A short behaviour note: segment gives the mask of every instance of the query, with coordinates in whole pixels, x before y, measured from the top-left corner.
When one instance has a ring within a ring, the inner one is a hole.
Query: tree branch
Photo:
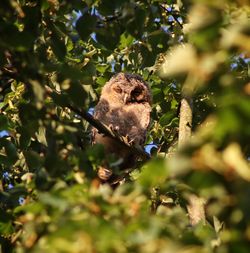
[[[206,224],[205,211],[205,207],[204,209],[205,204],[205,200],[202,198],[194,194],[191,194],[188,198],[189,203],[187,207],[189,217],[190,221],[190,224],[193,226],[197,224],[202,221],[203,224]]]
[[[88,122],[94,127],[101,133],[105,135],[114,139],[123,145],[130,148],[135,154],[142,158],[146,160],[150,158],[149,154],[145,152],[141,146],[137,145],[136,146],[134,145],[129,144],[127,140],[123,137],[118,134],[119,133],[114,132],[108,127],[107,126],[96,119],[90,114],[82,110],[80,110],[71,105],[68,105],[67,107]]]
[[[130,150],[140,157],[141,158],[147,161],[150,157],[150,155],[144,151],[144,150],[141,146],[137,145],[131,145],[126,139],[126,138],[113,131],[107,126],[98,120],[94,118],[91,114],[85,111],[79,109],[73,106],[73,105],[68,104],[64,107],[67,107],[72,111],[88,122],[89,122],[91,126],[95,127],[99,132],[109,137],[114,139],[123,145],[130,148]],[[46,91],[49,96],[51,96],[53,92],[58,93],[56,94],[60,95],[58,92],[54,91],[49,87],[45,86]]]

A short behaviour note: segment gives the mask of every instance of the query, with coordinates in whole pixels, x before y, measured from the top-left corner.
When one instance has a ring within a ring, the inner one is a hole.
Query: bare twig
[[[183,26],[179,21],[177,17],[176,19],[176,16],[170,11],[168,9],[162,5],[160,5],[161,8],[165,10],[168,14],[172,16],[176,22],[180,27],[181,28],[183,28]]]

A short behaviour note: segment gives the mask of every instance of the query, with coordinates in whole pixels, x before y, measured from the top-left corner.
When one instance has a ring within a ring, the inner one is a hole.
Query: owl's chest
[[[111,125],[114,129],[119,129],[121,134],[128,134],[129,130],[133,128],[143,129],[147,129],[150,119],[150,107],[142,104],[132,104],[121,107],[117,107],[111,108],[110,109],[106,114],[105,118],[105,122],[107,125]]]
[[[124,125],[126,126],[133,123],[138,117],[139,116],[134,108],[126,106],[122,107],[118,107],[110,108],[109,112],[108,110],[105,116],[106,120],[109,124],[116,125]]]

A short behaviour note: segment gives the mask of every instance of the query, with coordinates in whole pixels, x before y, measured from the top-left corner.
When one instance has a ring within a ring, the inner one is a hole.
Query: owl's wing
[[[102,121],[105,116],[109,110],[109,104],[107,100],[105,99],[101,99],[98,103],[95,108],[94,117],[94,118],[98,119]]]
[[[140,124],[143,129],[147,130],[149,126],[150,122],[150,120],[151,106],[148,104],[143,104],[143,105],[141,109],[141,117],[138,117],[139,119]]]
[[[128,130],[127,134],[129,138],[130,141],[135,144],[143,146],[145,142],[147,130],[150,123],[150,118],[151,106],[147,103],[135,103],[126,107],[125,110],[130,117],[131,120],[127,124]]]
[[[151,107],[148,103],[135,103],[126,107],[125,110],[128,114],[129,113],[133,114],[135,118],[134,120],[137,126],[138,124],[139,128],[147,130],[148,127],[150,123],[150,119]]]

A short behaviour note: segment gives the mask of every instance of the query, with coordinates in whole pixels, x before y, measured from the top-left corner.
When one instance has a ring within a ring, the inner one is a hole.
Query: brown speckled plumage
[[[117,131],[118,134],[127,138],[129,142],[135,145],[143,146],[145,142],[147,130],[150,122],[151,102],[151,94],[147,84],[140,76],[133,74],[129,74],[119,73],[111,78],[103,87],[100,99],[95,109],[94,117],[111,128],[113,131]],[[93,142],[103,144],[105,149],[106,154],[115,154],[118,159],[122,158],[122,163],[119,165],[120,169],[126,169],[132,167],[136,160],[136,156],[132,154],[129,148],[124,146],[113,139],[100,133],[95,129],[93,129]],[[99,171],[99,175],[104,175],[100,178],[105,181],[111,177],[112,173],[110,168],[105,168],[108,173],[106,178],[104,171]]]

